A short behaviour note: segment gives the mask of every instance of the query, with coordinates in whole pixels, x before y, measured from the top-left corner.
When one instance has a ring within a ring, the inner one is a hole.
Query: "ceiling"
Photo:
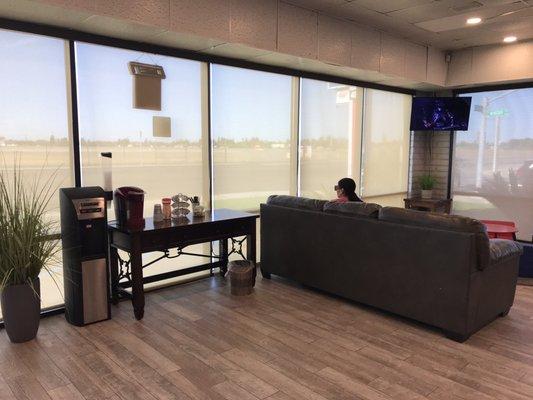
[[[511,35],[516,36],[520,41],[533,39],[533,0],[284,0],[295,5],[319,11],[326,14],[376,28],[388,33],[423,44],[432,45],[448,51],[467,47],[502,43],[503,37]],[[474,26],[466,26],[466,19],[471,17],[481,17],[483,22]]]
[[[124,19],[119,20],[110,16],[98,15],[73,8],[62,8],[60,13],[57,7],[32,0],[0,0],[0,17],[16,20],[61,27],[115,38],[119,38],[189,50],[212,55],[244,60],[260,64],[290,68],[320,74],[324,74],[390,86],[426,91],[442,90],[443,84],[422,82],[400,77],[387,75],[376,71],[370,71],[332,64],[315,59],[309,59],[287,54],[252,47],[247,45],[203,37],[187,33],[170,31],[162,27],[143,24],[138,22]],[[53,0],[71,2],[74,0]]]

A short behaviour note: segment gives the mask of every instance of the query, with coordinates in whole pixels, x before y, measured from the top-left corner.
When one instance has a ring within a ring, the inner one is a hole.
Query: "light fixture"
[[[483,20],[479,17],[470,17],[472,18],[468,18],[466,22],[469,25],[473,25],[478,24]]]
[[[516,41],[517,39],[517,37],[515,36],[508,36],[503,39],[503,41],[506,43],[511,43]]]

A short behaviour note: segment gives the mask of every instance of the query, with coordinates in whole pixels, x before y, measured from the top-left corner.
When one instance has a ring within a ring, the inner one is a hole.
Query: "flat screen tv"
[[[472,97],[413,97],[410,126],[410,130],[453,131],[463,131],[468,130],[471,101]]]

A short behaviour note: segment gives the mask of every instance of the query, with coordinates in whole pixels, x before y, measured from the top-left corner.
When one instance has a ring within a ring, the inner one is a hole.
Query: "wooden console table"
[[[153,219],[148,217],[145,221],[145,227],[140,230],[132,230],[119,226],[116,221],[109,223],[108,227],[109,231],[111,290],[112,300],[115,304],[121,296],[131,297],[133,305],[135,317],[139,320],[143,318],[145,301],[144,296],[144,284],[202,271],[219,267],[223,276],[226,272],[229,255],[236,253],[249,260],[256,262],[256,220],[259,215],[225,209],[219,209],[211,211],[207,211],[205,217],[198,218],[190,216],[178,221],[166,221],[154,224]],[[174,258],[181,255],[190,255],[209,258],[208,263],[184,269],[171,271],[143,278],[143,269],[164,258]],[[209,243],[219,241],[220,251],[218,256],[201,254],[195,254],[182,251],[185,247],[196,244]],[[147,264],[142,265],[142,254],[149,252],[162,252],[161,256]],[[119,257],[118,250],[122,250],[130,254],[129,260],[124,260]],[[245,256],[242,247],[245,239],[247,247]],[[177,249],[175,255],[170,255],[170,249]],[[131,294],[125,290],[131,287]],[[228,242],[231,242],[231,250],[229,250]],[[245,235],[243,239],[234,239]]]
[[[437,212],[441,211],[445,213],[450,214],[451,211],[452,199],[423,199],[420,197],[414,197],[410,198],[405,198],[404,201],[406,209],[425,210],[426,211]]]

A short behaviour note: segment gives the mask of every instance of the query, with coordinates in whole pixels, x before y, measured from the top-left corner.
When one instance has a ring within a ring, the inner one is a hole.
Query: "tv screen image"
[[[427,130],[440,131],[445,130],[464,131],[468,130],[471,101],[471,97],[413,97],[410,128],[410,130]]]

